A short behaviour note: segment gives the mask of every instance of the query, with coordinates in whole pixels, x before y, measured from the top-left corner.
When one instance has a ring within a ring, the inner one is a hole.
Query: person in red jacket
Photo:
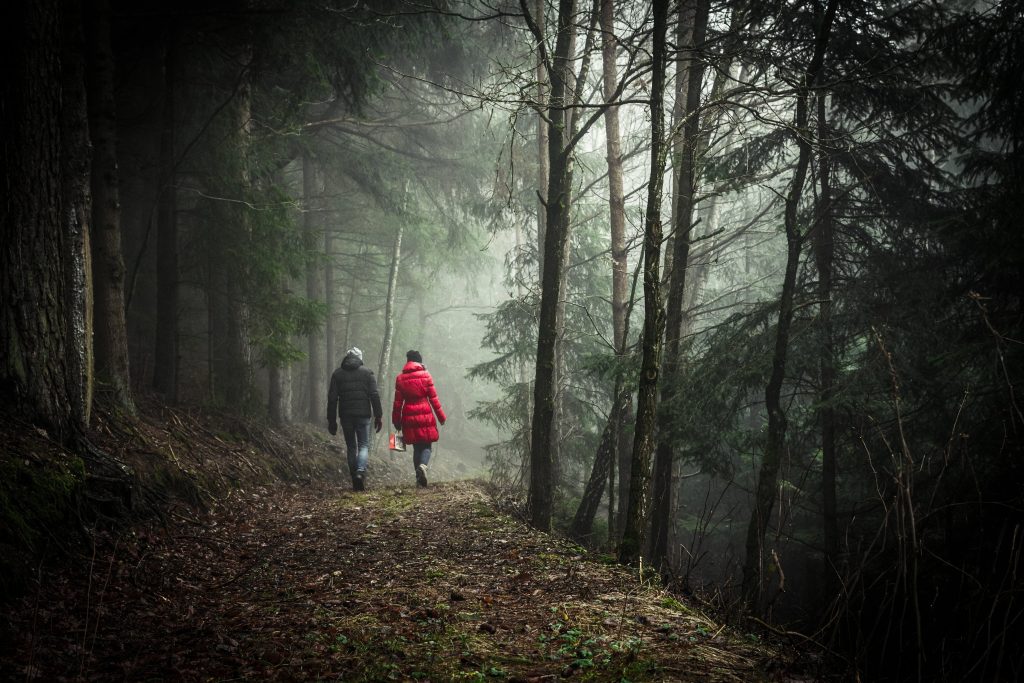
[[[417,350],[411,350],[406,353],[407,363],[396,379],[392,420],[395,429],[402,432],[404,443],[413,445],[413,462],[418,486],[423,487],[427,486],[426,473],[431,455],[431,445],[439,439],[437,422],[444,426],[446,417],[437,394],[432,377],[422,364],[422,356]]]

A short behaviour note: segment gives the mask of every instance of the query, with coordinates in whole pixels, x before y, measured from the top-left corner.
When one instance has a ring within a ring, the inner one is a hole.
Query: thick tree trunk
[[[93,146],[93,162],[91,175],[92,213],[90,244],[92,254],[94,305],[94,344],[97,378],[119,410],[132,415],[135,411],[130,389],[127,332],[125,309],[125,269],[121,245],[121,236],[116,122],[114,92],[114,64],[111,46],[110,23],[111,10],[109,0],[92,0],[90,10],[87,14],[87,58],[89,122]]]
[[[677,174],[674,218],[673,269],[670,277],[666,316],[665,349],[663,372],[668,381],[661,384],[662,402],[674,406],[676,402],[675,376],[678,371],[683,303],[688,265],[698,177],[697,154],[699,149],[701,94],[704,77],[704,60],[699,52],[703,47],[710,5],[709,0],[686,0],[680,4],[677,40],[681,50],[677,71],[676,99],[683,102],[678,119],[682,124],[677,145],[673,145]],[[672,477],[674,449],[668,434],[668,415],[662,414],[658,419],[662,436],[658,438],[654,463],[649,558],[651,566],[660,570],[667,557],[672,504]]]
[[[315,332],[310,332],[307,341],[307,370],[308,374],[307,389],[307,416],[309,421],[317,426],[327,417],[323,414],[326,399],[324,368],[321,357],[321,347]],[[314,161],[307,152],[303,157],[303,231],[305,244],[311,249],[318,241],[316,237],[315,208],[317,204],[316,195],[316,183]],[[311,258],[307,262],[306,285],[306,295],[312,301],[320,298],[320,281],[319,266],[315,259]]]
[[[86,279],[89,153],[80,44],[78,8],[71,3],[42,1],[10,5],[0,32],[5,77],[0,84],[0,128],[5,132],[0,143],[4,162],[0,170],[4,199],[0,220],[0,337],[0,402],[7,413],[43,426],[65,443],[79,434],[87,422],[89,406],[88,381],[90,373],[87,339]]]
[[[668,0],[653,0],[654,19],[650,110],[652,123],[650,175],[645,223],[644,258],[644,288],[645,316],[642,343],[642,356],[638,393],[636,429],[633,446],[629,495],[629,511],[619,549],[619,561],[630,564],[638,560],[643,547],[647,521],[651,459],[654,442],[664,317],[662,310],[660,267],[662,232],[660,209],[663,189],[665,160],[664,143],[664,88]]]
[[[64,4],[62,64],[62,117],[64,161],[65,224],[71,237],[71,253],[65,270],[66,304],[66,323],[69,340],[69,369],[68,386],[72,388],[72,409],[76,419],[87,425],[91,416],[94,381],[93,290],[90,236],[91,197],[90,192],[91,158],[87,102],[85,64],[86,56],[83,7],[81,0],[73,0]]]
[[[572,39],[575,4],[573,0],[560,0],[555,51],[550,71],[551,89],[549,115],[549,178],[546,211],[546,230],[543,253],[544,257],[534,393],[534,411],[531,434],[531,466],[528,502],[531,525],[542,530],[550,529],[553,500],[553,467],[551,440],[555,395],[555,347],[557,339],[556,319],[559,299],[562,295],[561,284],[571,201],[572,167],[568,110]]]
[[[177,58],[177,40],[175,27],[169,26],[165,37],[163,94],[159,159],[159,195],[157,215],[157,271],[156,338],[154,360],[154,388],[164,394],[165,400],[174,403],[178,397],[178,305],[179,291],[175,156],[175,98]]]
[[[560,257],[562,264],[555,320],[556,332],[553,379],[554,393],[554,407],[551,431],[551,487],[553,492],[558,490],[562,477],[562,465],[561,446],[565,438],[565,354],[565,314],[568,295],[568,267],[571,251],[571,224],[568,218],[573,200],[569,199],[565,211],[565,234]],[[566,71],[567,77],[564,101],[575,104],[577,100],[575,75],[570,67]],[[570,138],[575,134],[578,117],[574,115],[575,109],[570,108],[565,111],[565,121],[563,125],[567,130]],[[576,55],[576,30],[569,32],[569,45],[567,51],[570,61]],[[569,169],[569,192],[571,193],[571,180],[572,168]]]
[[[786,419],[781,403],[781,390],[784,379],[794,298],[802,241],[798,223],[798,212],[812,151],[808,112],[810,94],[817,82],[826,50],[838,0],[829,0],[816,34],[815,48],[804,82],[797,92],[795,130],[799,152],[796,166],[785,204],[784,220],[787,242],[787,259],[779,307],[779,315],[770,377],[765,393],[765,402],[768,415],[768,439],[754,494],[754,504],[747,532],[742,588],[744,602],[749,610],[756,612],[760,603],[764,562],[764,538],[773,509],[780,466],[785,443]]]

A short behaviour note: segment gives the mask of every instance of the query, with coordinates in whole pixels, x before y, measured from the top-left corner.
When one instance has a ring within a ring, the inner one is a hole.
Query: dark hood
[[[363,365],[363,361],[354,354],[348,354],[343,360],[341,364],[342,369],[351,371],[357,369]]]

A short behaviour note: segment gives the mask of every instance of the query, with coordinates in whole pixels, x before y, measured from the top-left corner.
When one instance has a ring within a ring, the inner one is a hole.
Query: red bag
[[[391,451],[402,452],[406,451],[406,445],[401,433],[389,433],[389,448]]]

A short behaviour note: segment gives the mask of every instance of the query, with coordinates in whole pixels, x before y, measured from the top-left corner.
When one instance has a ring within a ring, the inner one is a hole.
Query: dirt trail
[[[426,489],[379,487],[363,492],[290,486],[233,493],[201,520],[177,516],[172,524],[139,529],[119,539],[107,538],[78,569],[47,582],[8,616],[12,642],[0,653],[0,678],[7,680],[431,680],[768,680],[772,661],[767,649],[714,623],[620,567],[588,559],[578,547],[550,538],[495,510],[479,483],[450,481]]]

